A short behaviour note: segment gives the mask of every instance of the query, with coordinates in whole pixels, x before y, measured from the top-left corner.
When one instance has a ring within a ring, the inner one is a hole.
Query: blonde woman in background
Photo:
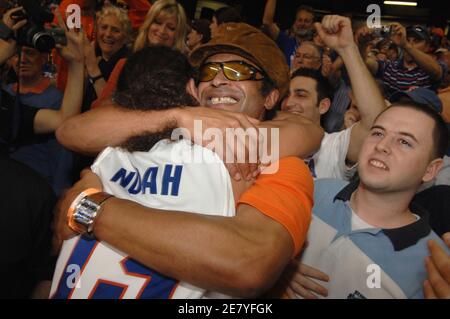
[[[187,32],[187,19],[183,8],[180,4],[173,0],[160,0],[155,2],[155,3],[149,11],[145,21],[139,30],[133,49],[134,52],[138,51],[150,45],[161,45],[166,46],[180,50],[182,52],[186,52],[185,39]]]

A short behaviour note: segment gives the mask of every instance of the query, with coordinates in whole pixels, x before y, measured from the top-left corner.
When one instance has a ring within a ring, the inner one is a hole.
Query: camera
[[[34,0],[19,0],[18,4],[23,7],[23,11],[18,13],[13,17],[16,22],[27,18],[27,23],[17,31],[16,40],[18,45],[31,47],[43,52],[48,52],[55,47],[56,43],[65,45],[67,41],[63,30],[59,28],[46,28],[44,23],[50,23],[53,19],[53,14]]]
[[[374,29],[373,34],[374,36],[379,37],[386,38],[391,36],[392,34],[392,26],[388,25],[385,25]]]

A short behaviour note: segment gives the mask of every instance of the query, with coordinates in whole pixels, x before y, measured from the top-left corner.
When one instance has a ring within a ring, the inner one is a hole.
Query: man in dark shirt
[[[8,158],[0,154],[0,175],[3,181],[0,186],[1,197],[0,202],[0,252],[1,250],[0,274],[2,281],[0,288],[0,299],[7,298],[27,298],[31,297],[44,298],[48,296],[49,286],[53,271],[55,259],[50,256],[51,237],[52,233],[50,227],[55,199],[55,195],[46,181],[36,173],[24,165]]]

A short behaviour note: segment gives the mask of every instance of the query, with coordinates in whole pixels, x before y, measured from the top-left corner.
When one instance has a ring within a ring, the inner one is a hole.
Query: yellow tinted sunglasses
[[[265,76],[263,72],[257,68],[243,61],[229,61],[225,62],[212,62],[206,63],[199,67],[198,80],[200,82],[207,82],[213,80],[222,69],[224,75],[228,80],[233,81],[248,81],[246,80],[258,81],[264,79]]]

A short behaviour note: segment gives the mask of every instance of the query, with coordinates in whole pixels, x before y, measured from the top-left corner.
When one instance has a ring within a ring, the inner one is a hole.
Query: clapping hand
[[[75,30],[75,28],[69,29],[67,27],[63,20],[59,10],[55,10],[55,14],[58,20],[59,27],[63,29],[65,33],[67,40],[67,45],[64,46],[58,43],[56,46],[58,48],[61,55],[65,60],[69,62],[80,63],[84,63],[84,46],[85,36],[82,30]]]

